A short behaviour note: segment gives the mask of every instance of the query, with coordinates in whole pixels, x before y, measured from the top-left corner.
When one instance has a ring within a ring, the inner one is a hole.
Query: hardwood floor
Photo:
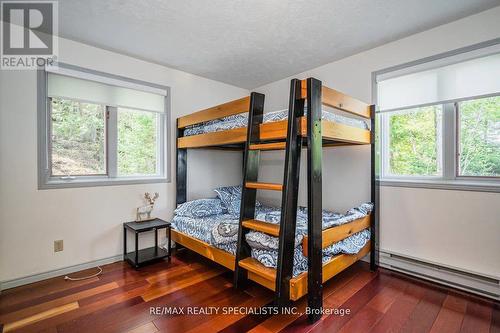
[[[365,263],[359,262],[324,285],[324,309],[342,309],[351,313],[343,315],[324,315],[318,323],[310,325],[305,314],[306,302],[304,298],[295,303],[297,312],[284,315],[271,315],[263,311],[272,299],[272,293],[261,286],[250,284],[244,291],[233,289],[231,282],[232,274],[191,252],[184,250],[178,252],[170,262],[160,262],[135,271],[128,264],[121,262],[105,266],[103,275],[88,280],[73,282],[66,281],[59,277],[4,291],[0,295],[0,322],[4,332],[91,332],[95,333],[116,332],[142,333],[163,332],[282,332],[481,332],[500,333],[500,303],[462,293],[381,269],[376,273],[371,273]],[[166,309],[182,309],[184,314],[175,313],[165,314]],[[187,315],[192,309],[205,310],[205,314]],[[82,271],[76,275],[85,275],[90,271]],[[223,313],[228,309],[235,309],[233,313]]]

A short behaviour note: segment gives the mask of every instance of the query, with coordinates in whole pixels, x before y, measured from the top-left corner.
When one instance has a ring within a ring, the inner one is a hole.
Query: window
[[[425,184],[442,188],[464,188],[469,187],[496,191],[500,191],[500,79],[500,44],[494,44],[486,47],[470,50],[447,57],[438,57],[407,66],[399,66],[393,70],[386,70],[375,73],[377,89],[377,104],[378,110],[377,121],[379,125],[380,173],[383,184],[402,186]]]
[[[50,125],[51,131],[50,149],[51,173],[52,176],[64,176],[103,175],[107,174],[106,155],[106,107],[102,105],[79,102],[54,97],[51,101]]]
[[[59,69],[39,70],[39,91],[45,92],[39,96],[39,138],[40,142],[39,151],[40,166],[39,171],[39,187],[43,189],[65,187],[110,185],[168,181],[168,156],[166,152],[167,96],[168,88],[102,73],[85,70],[69,65],[59,64]]]
[[[127,176],[134,175],[153,175],[157,173],[158,151],[157,147],[158,135],[158,117],[156,113],[119,108],[118,113],[118,174]]]
[[[410,175],[413,176],[438,176],[441,172],[440,158],[441,148],[439,144],[441,132],[441,106],[428,106],[419,108],[410,109],[397,112],[388,115],[388,152],[387,157],[389,160],[387,164],[388,168],[387,174],[398,176]]]
[[[500,177],[500,95],[495,97],[475,99],[457,103],[457,107],[459,120],[458,125],[459,150],[458,155],[458,172],[459,176],[479,177]]]

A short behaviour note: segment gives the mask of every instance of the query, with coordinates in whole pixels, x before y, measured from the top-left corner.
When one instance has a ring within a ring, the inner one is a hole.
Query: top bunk
[[[244,149],[247,138],[248,115],[252,104],[252,95],[235,100],[181,117],[177,119],[177,128],[178,132],[177,145],[178,149],[197,148]],[[326,86],[321,86],[321,101],[323,106],[340,110],[354,117],[342,116],[323,109],[322,114],[322,130],[323,146],[362,145],[371,143],[371,136],[370,129],[373,125],[374,108],[370,105]],[[250,149],[280,150],[285,148],[288,124],[287,117],[288,111],[278,111],[264,114],[264,121],[259,126],[259,139],[266,145],[251,145]],[[303,138],[307,138],[307,116],[302,116],[299,122],[299,132]],[[306,100],[308,95],[307,80],[301,80],[300,98]],[[363,119],[372,119],[370,128]]]

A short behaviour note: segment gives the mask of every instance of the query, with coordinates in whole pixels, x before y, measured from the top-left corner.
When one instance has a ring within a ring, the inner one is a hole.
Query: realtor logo
[[[57,5],[57,1],[1,1],[1,16],[2,20],[1,43],[1,69],[35,69],[41,66],[50,65],[54,65],[57,51]]]

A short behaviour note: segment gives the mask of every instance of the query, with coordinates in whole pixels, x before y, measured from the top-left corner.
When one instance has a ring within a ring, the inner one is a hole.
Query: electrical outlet
[[[58,240],[54,241],[54,252],[58,252],[63,251],[63,240]]]

